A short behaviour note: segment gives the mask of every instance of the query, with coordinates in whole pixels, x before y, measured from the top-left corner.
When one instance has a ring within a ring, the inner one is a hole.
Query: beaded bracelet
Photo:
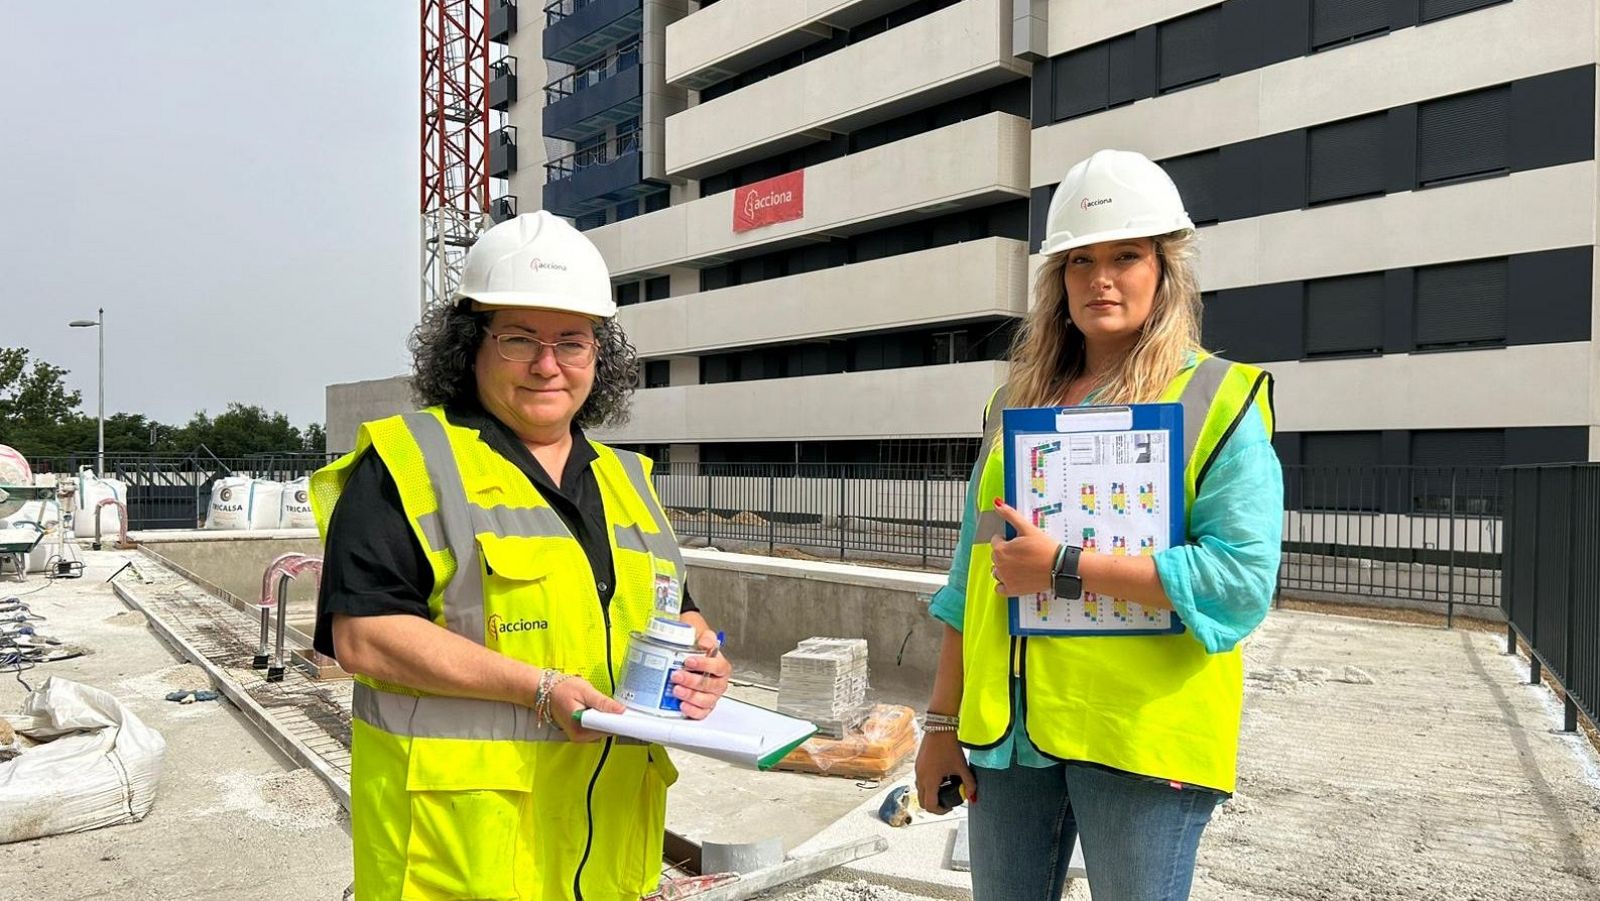
[[[958,731],[957,726],[946,724],[928,723],[923,726],[924,733],[939,733],[943,732],[954,733]]]
[[[536,692],[533,708],[535,722],[539,724],[554,724],[555,720],[550,710],[551,696],[555,687],[573,677],[553,669],[545,669],[542,673],[539,686]]]

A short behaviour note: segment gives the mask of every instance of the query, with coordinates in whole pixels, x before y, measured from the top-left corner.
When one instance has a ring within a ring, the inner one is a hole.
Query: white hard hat
[[[608,269],[598,249],[574,227],[545,210],[520,215],[495,225],[481,235],[468,252],[460,284],[451,301],[467,299],[486,305],[564,311],[602,319],[614,317],[616,310]]]
[[[1164,170],[1139,152],[1101,150],[1072,167],[1052,195],[1041,252],[1048,255],[1101,242],[1151,237],[1194,228],[1174,183]]]

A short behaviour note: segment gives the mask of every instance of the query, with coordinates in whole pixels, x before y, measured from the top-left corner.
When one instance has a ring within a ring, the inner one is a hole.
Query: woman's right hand
[[[572,742],[589,742],[605,737],[605,733],[582,728],[574,717],[576,713],[585,709],[593,709],[609,713],[624,713],[626,709],[624,705],[601,692],[581,677],[574,676],[561,681],[550,690],[549,707],[552,717]]]
[[[917,795],[922,808],[930,813],[942,815],[950,810],[938,804],[938,790],[941,783],[947,776],[958,776],[961,780],[969,803],[977,803],[977,788],[974,776],[954,732],[931,732],[924,735],[915,763]]]

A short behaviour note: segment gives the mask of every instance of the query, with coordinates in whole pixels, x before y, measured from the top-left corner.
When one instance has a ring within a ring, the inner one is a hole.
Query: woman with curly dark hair
[[[693,719],[707,716],[725,691],[731,668],[683,585],[687,569],[650,480],[650,460],[586,439],[584,428],[625,421],[638,367],[632,348],[616,322],[609,275],[594,245],[564,221],[542,211],[497,224],[471,248],[455,303],[430,310],[411,338],[414,394],[424,410],[364,424],[353,452],[313,476],[311,500],[327,543],[314,644],[354,675],[351,800],[356,896],[364,901],[470,898],[631,901],[656,890],[668,789],[677,775],[661,746],[621,743],[578,726],[581,710],[623,711],[614,695],[631,636],[661,618],[694,635],[701,654],[689,658],[660,704]]]

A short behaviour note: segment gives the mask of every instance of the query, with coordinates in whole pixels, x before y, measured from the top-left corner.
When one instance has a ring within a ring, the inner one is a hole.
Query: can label
[[[684,661],[697,652],[693,649],[682,649],[635,633],[630,643],[617,700],[630,708],[657,715],[679,717],[683,716],[680,701],[673,693],[672,675],[683,668]]]

